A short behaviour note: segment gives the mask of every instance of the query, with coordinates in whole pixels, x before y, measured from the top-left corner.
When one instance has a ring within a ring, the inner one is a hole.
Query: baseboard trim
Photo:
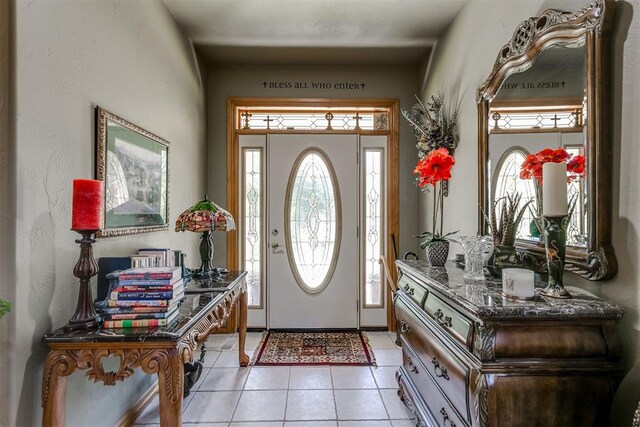
[[[123,416],[116,425],[116,427],[129,427],[133,425],[137,419],[152,400],[158,392],[159,388],[158,386],[158,382],[156,381],[136,402]]]

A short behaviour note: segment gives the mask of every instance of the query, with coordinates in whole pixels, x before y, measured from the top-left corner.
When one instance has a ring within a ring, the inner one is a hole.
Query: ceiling
[[[463,6],[467,0],[163,0],[171,13],[207,62],[215,64],[362,65],[416,64],[427,57],[431,48]]]

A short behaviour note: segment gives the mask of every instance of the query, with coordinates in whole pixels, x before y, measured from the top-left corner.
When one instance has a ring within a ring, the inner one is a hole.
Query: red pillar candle
[[[82,179],[73,179],[73,185],[72,230],[98,230],[103,228],[103,213],[104,207],[103,186],[103,182],[98,180]]]

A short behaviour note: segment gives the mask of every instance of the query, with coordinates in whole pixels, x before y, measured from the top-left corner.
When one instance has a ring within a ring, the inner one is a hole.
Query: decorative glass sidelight
[[[243,176],[244,180],[243,191],[243,210],[244,250],[243,258],[244,268],[247,272],[248,307],[262,307],[262,275],[263,271],[262,242],[262,176],[261,172],[262,158],[262,148],[252,148],[243,150]]]
[[[340,246],[341,230],[341,207],[339,189],[333,166],[324,152],[314,147],[301,152],[292,169],[287,189],[285,205],[285,235],[287,252],[292,271],[298,283],[306,292],[317,293],[323,290],[329,282],[334,272]]]
[[[365,233],[363,237],[364,255],[364,307],[379,307],[383,305],[383,272],[379,263],[383,247],[383,225],[382,218],[383,200],[382,149],[364,149],[364,199],[363,203],[364,225],[363,229]]]

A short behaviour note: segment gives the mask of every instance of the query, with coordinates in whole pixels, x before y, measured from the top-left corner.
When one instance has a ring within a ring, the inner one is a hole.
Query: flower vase
[[[570,216],[548,217],[543,217],[544,227],[544,237],[548,271],[548,286],[540,292],[542,295],[555,298],[571,298],[571,294],[563,287],[563,280],[564,266],[566,247],[566,237],[568,225],[570,221]]]
[[[426,246],[426,253],[430,266],[437,267],[444,266],[447,260],[449,251],[449,240],[437,240],[430,243]]]
[[[516,247],[513,245],[498,245],[494,245],[493,264],[494,274],[498,277],[502,277],[502,270],[508,268],[513,268],[517,267],[517,262]]]
[[[482,236],[464,236],[459,238],[459,242],[465,251],[465,267],[464,278],[471,280],[484,280],[484,269],[483,256],[488,245],[492,244],[490,238]]]

